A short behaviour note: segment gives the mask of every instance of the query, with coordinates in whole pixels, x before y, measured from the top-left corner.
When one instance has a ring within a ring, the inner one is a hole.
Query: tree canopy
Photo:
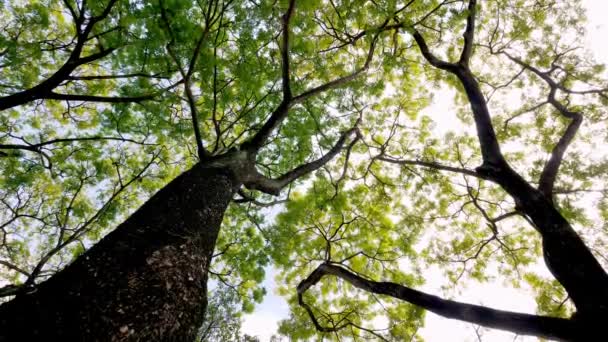
[[[571,340],[597,333],[608,312],[606,162],[608,86],[604,66],[595,62],[583,44],[585,15],[579,0],[442,0],[287,0],[21,1],[0,2],[0,264],[0,296],[6,299],[29,293],[88,250],[165,185],[196,164],[221,165],[227,157],[241,185],[225,213],[208,274],[221,285],[200,335],[229,340],[239,336],[227,332],[238,319],[237,309],[250,313],[266,294],[262,282],[267,265],[279,269],[280,294],[289,299],[292,315],[281,323],[279,332],[294,339],[419,340],[426,310],[482,326],[548,338]],[[534,292],[537,314],[522,314],[458,302],[458,291],[472,283],[498,281]],[[432,269],[443,276],[443,293],[418,292]],[[452,104],[439,109],[433,103]]]

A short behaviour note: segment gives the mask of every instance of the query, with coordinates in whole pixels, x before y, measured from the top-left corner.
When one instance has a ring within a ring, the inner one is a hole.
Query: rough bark
[[[0,306],[0,341],[192,341],[201,325],[207,302],[207,272],[224,212],[239,184],[228,169],[205,167],[199,164],[175,179],[157,193],[123,223],[70,265],[29,293],[21,293],[13,300]]]

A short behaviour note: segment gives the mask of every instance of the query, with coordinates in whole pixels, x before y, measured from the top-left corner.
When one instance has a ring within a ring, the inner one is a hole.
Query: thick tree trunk
[[[477,81],[469,69],[457,69],[456,73],[467,94],[475,120],[484,163],[476,170],[478,174],[499,184],[515,201],[517,208],[531,219],[542,238],[545,263],[550,271],[565,289],[574,303],[581,319],[584,315],[586,321],[595,321],[597,317],[608,316],[608,275],[586,245],[569,223],[560,213],[552,202],[551,193],[547,194],[533,187],[509,165],[502,155],[492,124],[486,101]]]
[[[207,303],[207,272],[224,213],[238,185],[231,173],[226,169],[204,167],[199,164],[178,177],[158,192],[122,224],[70,265],[39,286],[32,292],[19,295],[11,301],[0,306],[0,341],[192,341],[201,323]]]
[[[478,172],[494,180],[504,188],[514,199],[518,209],[527,215],[531,219],[542,238],[544,259],[548,268],[555,277],[565,288],[576,307],[579,317],[591,322],[608,315],[608,275],[569,223],[540,191],[532,187],[520,176],[507,165],[495,170],[486,168],[478,168]]]

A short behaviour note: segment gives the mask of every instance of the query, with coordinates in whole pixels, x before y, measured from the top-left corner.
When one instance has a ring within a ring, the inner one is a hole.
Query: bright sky
[[[288,316],[289,309],[285,300],[274,293],[274,270],[268,269],[264,285],[268,292],[263,303],[258,306],[254,313],[245,316],[242,331],[250,335],[258,336],[262,342],[269,341],[270,337],[276,333],[278,321]],[[532,295],[521,290],[510,289],[496,283],[489,283],[485,284],[472,286],[458,295],[457,300],[477,304],[485,305],[499,309],[533,313],[535,309],[535,303]],[[608,65],[608,45],[605,40],[608,35],[608,23],[605,18],[608,11],[608,0],[581,0],[587,8],[589,21],[588,28],[588,41],[586,45],[591,49],[595,56],[596,60]],[[443,318],[428,312],[425,326],[420,332],[425,341],[432,342],[459,341],[478,341],[473,325]],[[511,333],[484,330],[480,332],[484,342],[538,341],[536,339],[517,337]],[[432,293],[441,294],[433,283],[433,279],[440,273],[429,270],[430,276],[427,276],[427,284],[421,289]],[[429,109],[444,112],[446,104],[437,102]]]

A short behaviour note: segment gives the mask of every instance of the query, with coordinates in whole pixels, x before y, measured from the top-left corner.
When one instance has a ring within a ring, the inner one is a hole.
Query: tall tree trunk
[[[201,323],[207,304],[207,272],[224,213],[239,184],[228,169],[206,167],[197,164],[164,187],[123,223],[70,265],[29,293],[21,294],[11,301],[0,306],[0,341],[193,341]]]
[[[512,196],[515,201],[517,209],[526,214],[534,224],[534,228],[539,232],[542,238],[543,254],[545,262],[549,270],[565,289],[577,308],[577,317],[594,324],[599,323],[597,319],[604,319],[608,314],[608,275],[577,233],[549,199],[538,190],[534,188],[528,183],[508,165],[502,165],[497,168],[477,168],[479,173],[493,180]]]

